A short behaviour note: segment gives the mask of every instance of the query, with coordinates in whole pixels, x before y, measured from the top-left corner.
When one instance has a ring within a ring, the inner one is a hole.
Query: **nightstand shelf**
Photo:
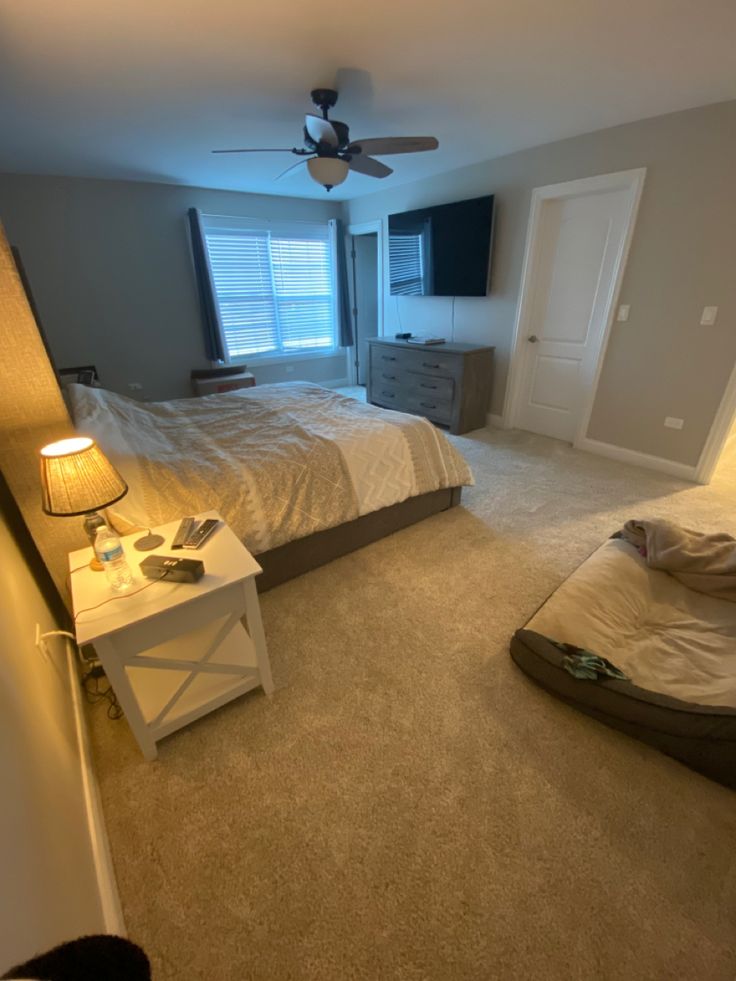
[[[255,584],[260,566],[224,523],[195,555],[205,562],[205,575],[197,584],[154,582],[138,595],[113,594],[104,575],[83,566],[90,553],[89,548],[71,554],[73,606],[77,613],[76,632],[78,644],[93,644],[146,759],[155,759],[157,741],[257,686],[269,694],[273,688]],[[137,567],[143,555],[132,548],[137,534],[122,539],[127,559],[137,578],[135,589],[152,581],[143,579]],[[159,554],[173,554],[169,547],[180,522],[176,521],[152,530],[166,538]],[[88,608],[116,596],[120,596],[94,610]],[[198,517],[219,517],[215,511]],[[247,629],[240,620],[245,614]]]

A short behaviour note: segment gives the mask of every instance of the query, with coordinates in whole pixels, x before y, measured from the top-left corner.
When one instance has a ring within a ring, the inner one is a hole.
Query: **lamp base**
[[[149,529],[148,533],[134,542],[135,549],[141,551],[149,551],[163,544],[165,540],[163,536],[156,534],[152,534]]]

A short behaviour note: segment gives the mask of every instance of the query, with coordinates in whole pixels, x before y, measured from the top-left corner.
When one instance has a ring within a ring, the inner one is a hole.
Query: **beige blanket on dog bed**
[[[708,534],[687,529],[666,520],[648,521],[626,521],[622,533],[624,538],[638,549],[650,568],[668,572],[690,589],[736,603],[736,539],[725,533]]]
[[[697,704],[736,707],[736,605],[692,590],[665,572],[648,568],[643,557],[625,540],[609,540],[563,583],[525,627],[554,640],[577,645],[609,659],[630,677],[636,686]]]

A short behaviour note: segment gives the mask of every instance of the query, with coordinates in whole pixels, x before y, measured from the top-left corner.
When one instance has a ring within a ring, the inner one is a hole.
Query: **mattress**
[[[310,383],[298,382],[263,386],[203,397],[146,404],[100,389],[71,385],[68,396],[77,431],[94,437],[127,482],[130,492],[110,510],[113,520],[122,525],[150,526],[216,508],[254,555],[430,491],[472,484],[472,475],[462,456],[441,432],[424,419],[370,406]]]

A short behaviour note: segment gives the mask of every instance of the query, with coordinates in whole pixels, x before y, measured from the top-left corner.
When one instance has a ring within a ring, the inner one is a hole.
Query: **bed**
[[[109,511],[112,521],[122,530],[155,525],[216,507],[263,567],[260,589],[270,587],[460,502],[460,487],[473,483],[471,472],[461,455],[442,433],[424,419],[371,406],[307,382],[268,385],[204,397],[145,404],[102,389],[71,384],[66,394],[77,430],[95,438],[128,483],[130,493]]]
[[[649,567],[637,550],[621,539],[610,539],[588,558],[549,598],[526,625],[512,637],[511,654],[517,665],[548,691],[594,718],[645,742],[723,784],[736,788],[736,604],[692,590],[667,573]],[[582,649],[607,659],[627,676],[626,680],[609,677],[587,680],[574,677],[565,666],[571,652],[560,644]]]

